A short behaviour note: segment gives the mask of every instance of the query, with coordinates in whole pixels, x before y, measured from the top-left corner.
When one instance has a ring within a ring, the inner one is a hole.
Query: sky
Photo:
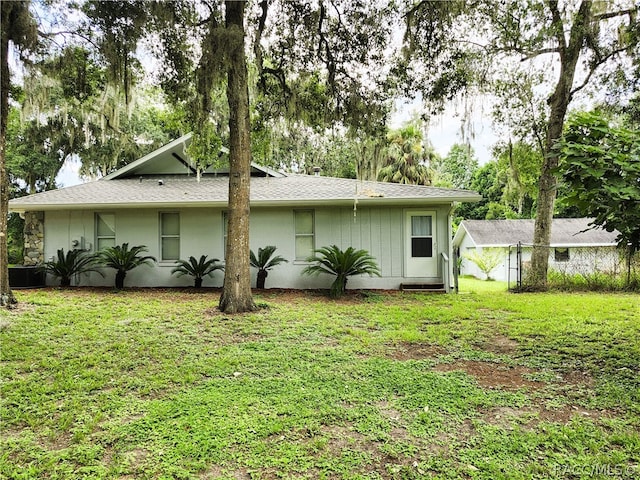
[[[447,106],[442,114],[431,119],[428,129],[428,141],[441,156],[446,156],[454,144],[465,142],[461,130],[463,105],[452,103]],[[499,139],[492,127],[492,121],[489,109],[485,107],[479,101],[472,106],[471,121],[473,134],[472,138],[468,139],[480,164],[483,165],[491,160],[491,151],[493,146]],[[421,101],[397,101],[390,122],[390,128],[400,128],[403,124],[420,115],[422,108]]]

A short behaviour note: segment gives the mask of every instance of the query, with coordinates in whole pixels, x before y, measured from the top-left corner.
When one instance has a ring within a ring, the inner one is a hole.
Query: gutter
[[[357,198],[358,206],[427,206],[448,204],[454,202],[470,202],[477,201],[473,198],[464,197],[454,198],[390,198],[386,197],[374,198],[364,196],[357,197],[334,199],[294,199],[288,198],[284,199],[250,200],[251,207],[315,206],[353,206],[354,198]],[[93,203],[68,203],[46,204],[10,202],[8,211],[15,212],[67,210],[131,209],[140,208],[164,208],[227,207],[229,201],[225,200],[176,201],[132,202],[121,203],[117,202]]]

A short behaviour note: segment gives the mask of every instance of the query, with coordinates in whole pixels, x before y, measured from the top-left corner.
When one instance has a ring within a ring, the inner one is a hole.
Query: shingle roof
[[[185,175],[163,176],[157,175],[138,178],[104,179],[88,183],[18,198],[10,201],[10,210],[17,211],[92,208],[134,208],[160,206],[173,208],[183,206],[223,206],[227,204],[228,176],[203,176],[199,182],[194,176]],[[476,192],[412,185],[405,185],[382,182],[366,182],[350,179],[302,175],[290,175],[279,177],[251,177],[251,201],[254,206],[345,204],[352,204],[357,198],[358,204],[399,204],[424,205],[441,203],[478,201],[481,197]]]
[[[526,219],[516,220],[464,220],[460,226],[453,244],[459,244],[462,235],[457,235],[464,229],[478,247],[495,246],[503,246],[514,245],[520,242],[524,244],[532,244],[534,235],[534,220]],[[573,218],[563,219],[553,219],[550,246],[607,246],[616,244],[617,231],[611,232],[598,228],[593,228],[589,223],[593,220],[589,218]]]

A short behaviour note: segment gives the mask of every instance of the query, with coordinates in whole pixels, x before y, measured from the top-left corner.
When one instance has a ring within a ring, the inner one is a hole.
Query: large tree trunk
[[[568,45],[565,39],[565,29],[558,10],[557,2],[550,1],[549,5],[553,18],[553,27],[556,33],[560,57],[560,75],[554,91],[548,101],[550,110],[539,189],[533,241],[534,245],[531,260],[531,266],[525,281],[529,287],[536,289],[546,289],[547,280],[549,249],[554,208],[557,190],[557,180],[555,170],[558,166],[559,157],[554,147],[561,138],[565,116],[572,96],[572,88],[577,64],[591,18],[591,8],[592,4],[590,0],[584,0],[580,6],[571,29]]]
[[[230,164],[228,202],[228,221],[224,284],[219,304],[220,310],[226,313],[235,313],[255,310],[256,306],[252,297],[250,279],[249,219],[250,209],[250,126],[248,84],[246,60],[244,49],[244,1],[226,1],[226,26],[228,35],[229,57],[227,95],[229,107],[230,150],[229,157]]]
[[[7,237],[8,203],[9,197],[9,187],[5,155],[7,118],[8,114],[8,93],[10,84],[8,62],[8,49],[10,26],[10,12],[13,7],[11,2],[0,2],[0,9],[1,23],[0,38],[0,145],[0,306],[16,304],[16,299],[12,292],[9,281]]]

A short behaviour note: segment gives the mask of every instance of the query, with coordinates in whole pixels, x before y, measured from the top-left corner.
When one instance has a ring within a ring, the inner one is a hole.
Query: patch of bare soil
[[[35,311],[35,305],[25,302],[19,302],[12,305],[8,308],[3,308],[3,313],[8,313],[9,317],[14,316],[18,316],[27,313]],[[0,322],[0,331],[9,328],[11,325],[11,321],[2,319]]]
[[[500,388],[508,390],[517,390],[522,388],[526,388],[534,390],[542,388],[545,383],[526,379],[526,375],[530,375],[534,371],[526,367],[518,366],[510,366],[489,362],[461,360],[451,364],[439,364],[434,367],[434,370],[441,372],[462,371],[475,378],[479,385],[485,388]]]
[[[401,361],[413,360],[434,359],[446,354],[447,350],[443,347],[431,344],[421,343],[413,343],[403,342],[389,348],[388,356],[393,359]]]
[[[496,335],[484,342],[481,346],[482,349],[496,354],[506,354],[508,355],[514,353],[517,349],[519,345],[518,342],[506,336],[502,335]]]
[[[200,474],[198,478],[202,480],[211,480],[221,478],[224,476],[224,478],[232,478],[236,480],[250,480],[252,477],[247,469],[241,468],[231,471],[229,471],[222,467],[215,464],[204,472]]]
[[[594,380],[590,373],[582,371],[572,370],[562,374],[562,379],[564,383],[575,385],[583,385],[589,387],[594,387]]]
[[[569,423],[574,417],[579,417],[595,419],[606,418],[611,417],[611,412],[588,409],[579,406],[571,405],[564,406],[560,408],[548,409],[541,405],[536,405],[519,408],[507,407],[496,407],[481,412],[481,420],[490,424],[509,429],[514,428],[514,424],[522,427],[528,430],[533,430],[542,422],[565,424]]]
[[[66,449],[70,447],[72,443],[72,434],[68,432],[63,432],[51,437],[41,438],[40,445],[45,449],[51,451],[58,451]]]

